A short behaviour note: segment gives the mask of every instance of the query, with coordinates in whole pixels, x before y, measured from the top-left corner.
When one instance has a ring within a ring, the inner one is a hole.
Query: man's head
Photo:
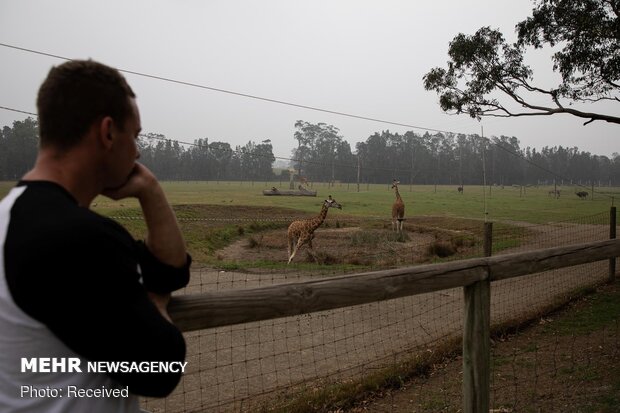
[[[116,127],[122,129],[129,117],[134,116],[135,110],[132,106],[132,99],[135,95],[123,76],[115,69],[91,60],[73,60],[52,68],[39,90],[37,101],[41,142],[41,147],[52,146],[63,149],[67,149],[76,145],[92,126],[94,122],[107,117],[112,118]]]

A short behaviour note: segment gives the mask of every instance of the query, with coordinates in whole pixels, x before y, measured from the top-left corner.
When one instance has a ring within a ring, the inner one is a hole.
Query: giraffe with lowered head
[[[394,230],[398,232],[402,232],[403,228],[404,215],[405,211],[405,206],[403,201],[399,193],[398,189],[398,185],[400,182],[394,179],[391,187],[395,192],[396,199],[392,206],[392,226]]]
[[[314,256],[312,246],[312,240],[314,237],[314,231],[322,224],[326,217],[328,209],[332,207],[340,209],[343,207],[330,196],[325,200],[318,216],[304,220],[298,220],[294,221],[289,225],[287,233],[288,243],[288,265],[290,263],[300,247],[307,243],[311,254]]]

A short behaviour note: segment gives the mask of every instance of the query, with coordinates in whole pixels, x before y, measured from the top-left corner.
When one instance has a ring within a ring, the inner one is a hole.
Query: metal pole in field
[[[482,158],[483,180],[483,194],[484,214],[484,218],[485,222],[486,222],[488,215],[487,205],[486,186],[486,176],[485,155],[486,143],[484,140],[484,135],[483,128],[481,125],[481,130],[482,152]]]
[[[616,207],[612,206],[610,209],[610,239],[616,239],[616,218],[617,216],[616,211]],[[609,258],[609,282],[615,282],[616,264],[616,258]]]
[[[360,192],[360,159],[359,154],[358,152],[357,161],[357,192]]]

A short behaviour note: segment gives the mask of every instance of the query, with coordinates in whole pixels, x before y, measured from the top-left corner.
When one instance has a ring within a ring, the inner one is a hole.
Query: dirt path
[[[318,379],[342,381],[371,372],[378,367],[395,362],[416,352],[429,351],[443,340],[460,336],[462,329],[462,289],[444,291],[305,315],[187,333],[188,353],[188,371],[175,392],[165,400],[148,400],[142,406],[153,412],[195,412],[251,411],[257,408],[256,399],[262,395],[272,396],[274,391],[290,389],[305,382],[311,383]],[[560,299],[568,292],[598,282],[606,277],[607,263],[597,263],[507,280],[492,284],[492,324],[498,323],[532,314]],[[187,293],[235,288],[245,288],[304,280],[311,277],[292,273],[270,274],[252,274],[216,271],[205,269],[193,274]],[[605,238],[608,229],[601,226],[591,226],[552,225],[532,227],[532,231],[539,232],[528,244],[517,249],[534,249]]]

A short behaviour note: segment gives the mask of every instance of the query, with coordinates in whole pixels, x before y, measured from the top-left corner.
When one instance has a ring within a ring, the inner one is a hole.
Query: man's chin
[[[109,185],[104,187],[104,192],[107,191],[116,191],[120,189],[127,184],[127,183],[130,179],[133,173],[129,173],[122,181],[118,180],[114,182],[110,182]]]
[[[112,186],[108,186],[104,187],[102,192],[104,193],[109,192],[113,192],[117,191],[123,187],[125,183],[126,182],[124,182],[119,185]]]

